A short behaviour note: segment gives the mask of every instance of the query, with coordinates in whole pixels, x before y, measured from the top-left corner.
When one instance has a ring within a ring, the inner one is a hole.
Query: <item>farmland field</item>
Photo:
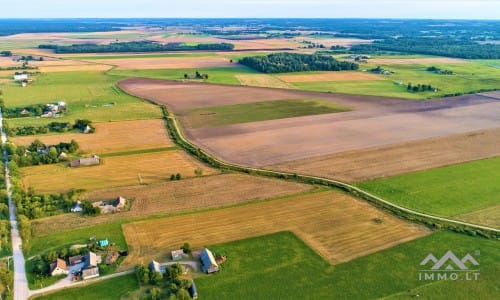
[[[215,276],[206,276],[195,279],[199,295],[205,299],[245,299],[249,295],[256,299],[385,299],[412,299],[418,293],[421,299],[494,299],[498,280],[496,276],[500,260],[498,242],[446,232],[439,232],[334,266],[329,265],[298,238],[288,231],[275,234],[210,246],[214,252],[227,255],[228,259],[222,266],[222,271]],[[478,281],[419,281],[418,276],[421,262],[430,251],[439,257],[449,250],[451,244],[453,252],[462,258],[467,253],[474,255],[476,249],[480,249],[480,256],[476,256],[480,264],[481,273]],[[363,279],[363,287],[358,286]]]
[[[229,162],[260,167],[299,159],[415,141],[500,127],[500,103],[490,97],[474,95],[425,101],[408,101],[397,99],[309,92],[279,89],[270,89],[251,87],[239,87],[177,82],[134,78],[120,82],[120,87],[132,94],[149,99],[161,104],[167,104],[176,114],[189,109],[286,99],[314,98],[327,100],[353,109],[349,112],[292,118],[204,128],[187,129],[186,134],[196,144],[219,157]]]
[[[268,101],[209,107],[190,110],[181,114],[183,123],[187,128],[195,128],[225,125],[260,121],[314,115],[334,113],[349,111],[348,108],[320,99],[309,98],[311,99],[282,100]]]
[[[97,166],[71,168],[64,164],[48,165],[27,167],[21,169],[23,176],[23,183],[26,188],[30,186],[35,188],[37,192],[44,193],[61,192],[66,191],[72,188],[91,190],[122,186],[144,184],[167,181],[172,174],[180,173],[184,177],[191,177],[195,176],[195,170],[199,168],[206,175],[214,174],[218,172],[200,163],[184,152],[179,150],[111,157],[101,159],[101,164]]]
[[[123,232],[130,250],[129,255],[120,268],[127,269],[138,263],[145,263],[151,259],[162,259],[172,249],[187,241],[195,248],[210,244],[220,243],[288,230],[296,234],[329,262],[337,264],[354,258],[372,253],[427,234],[429,230],[423,227],[403,221],[352,197],[336,191],[326,191],[313,194],[289,197],[278,200],[210,211],[147,221],[140,221],[122,225]],[[175,227],[174,231],[166,229]],[[382,222],[374,222],[378,218]]]
[[[291,161],[269,166],[265,168],[295,173],[308,174],[336,179],[348,182],[362,181],[396,175],[470,161],[494,157],[500,155],[498,144],[500,137],[500,128],[485,130],[436,138],[427,139],[419,141],[345,152],[337,154],[321,156]]]
[[[138,57],[132,58],[118,58],[106,59],[100,58],[97,60],[86,60],[90,62],[115,66],[119,70],[153,69],[181,69],[214,68],[218,67],[223,68],[238,67],[238,64],[232,63],[228,59],[218,56],[213,56],[206,56],[208,57],[192,56],[182,57],[182,56],[147,58]]]
[[[93,125],[96,129],[95,134],[86,134],[76,133],[52,135],[43,135],[34,137],[30,136],[24,137],[15,137],[10,140],[16,144],[27,145],[37,138],[47,145],[52,145],[57,144],[63,140],[69,141],[73,139],[77,141],[82,151],[100,154],[105,153],[146,149],[169,147],[175,145],[168,137],[163,120],[155,119],[150,120],[141,120],[116,122],[94,123]]]
[[[247,86],[265,87],[274,88],[294,88],[290,85],[276,77],[266,74],[237,74],[236,77],[242,85]]]
[[[355,72],[351,72],[348,71],[344,72],[332,72],[310,73],[306,73],[295,75],[296,74],[283,75],[275,76],[284,81],[289,83],[302,82],[314,82],[337,81],[365,80],[384,80],[384,78],[371,73]]]
[[[96,216],[91,218],[73,214],[65,214],[34,220],[32,226],[37,235],[47,235],[61,228],[78,228],[116,220],[128,220],[156,215],[174,214],[189,211],[206,209],[239,204],[251,201],[258,201],[266,199],[301,193],[307,193],[317,191],[312,186],[273,179],[239,174],[224,174],[215,176],[207,176],[155,184],[125,187],[93,191],[85,195],[92,201],[112,200],[119,196],[132,200],[131,210],[114,214]]]
[[[104,74],[100,72],[90,71],[86,72],[67,72],[45,73],[35,76],[35,82],[27,88],[22,88],[18,85],[10,84],[2,86],[3,97],[8,107],[17,107],[26,105],[64,101],[68,104],[69,113],[56,121],[67,121],[72,122],[76,119],[89,119],[95,122],[105,122],[110,121],[161,118],[161,112],[159,108],[147,102],[125,94],[115,86],[115,82],[123,78]],[[11,126],[36,125],[44,124],[55,121],[51,118],[20,118],[8,120]]]
[[[500,187],[497,182],[500,175],[500,157],[487,159],[407,174],[399,176],[358,183],[358,186],[397,204],[416,210],[444,216],[455,216],[499,204]]]

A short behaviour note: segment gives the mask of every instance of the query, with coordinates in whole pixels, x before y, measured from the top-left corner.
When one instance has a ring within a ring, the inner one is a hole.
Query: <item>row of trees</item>
[[[437,73],[435,74],[449,75],[453,75],[454,73],[453,71],[445,69],[444,70],[434,66],[431,66],[426,69],[427,71]]]
[[[9,136],[25,136],[32,135],[45,134],[51,132],[55,132],[60,133],[67,132],[73,130],[88,133],[94,133],[96,129],[92,126],[92,122],[89,120],[76,120],[74,124],[72,124],[69,122],[52,122],[48,124],[44,125],[36,126],[27,126],[13,127],[5,126],[4,129]],[[87,132],[87,125],[89,128],[88,132]]]
[[[434,93],[438,89],[430,84],[421,84],[413,85],[410,83],[408,83],[407,87],[407,91],[412,92],[418,92],[433,91]]]
[[[39,45],[38,47],[42,49],[52,49],[57,53],[98,53],[121,52],[146,52],[169,51],[206,50],[204,51],[217,50],[229,51],[234,49],[234,45],[229,43],[202,43],[198,44],[172,43],[164,44],[148,41],[139,41],[135,42],[118,42],[105,45],[91,44],[76,44],[69,46],[46,44]]]
[[[344,61],[338,61],[331,56],[314,54],[301,54],[284,52],[282,53],[270,54],[266,56],[262,56],[246,57],[239,60],[239,63],[265,73],[301,72],[302,71],[329,71],[352,70],[358,69],[358,64]]]
[[[36,116],[41,116],[43,113],[46,108],[47,110],[47,105],[45,104],[34,104],[28,106],[22,107],[8,108],[3,112],[5,118],[31,117]]]
[[[17,146],[12,143],[7,143],[5,148],[9,156],[9,160],[16,163],[20,167],[35,165],[50,164],[57,163],[68,158],[62,155],[62,153],[69,154],[75,153],[79,149],[79,145],[75,140],[71,140],[69,143],[61,142],[59,144],[51,145],[46,145],[37,139],[26,147],[22,145]]]
[[[351,52],[358,53],[371,53],[383,51],[390,51],[408,53],[414,53],[471,59],[500,59],[500,45],[496,44],[480,44],[469,40],[445,38],[428,38],[421,37],[417,38],[389,38],[369,44],[362,44],[351,46]]]

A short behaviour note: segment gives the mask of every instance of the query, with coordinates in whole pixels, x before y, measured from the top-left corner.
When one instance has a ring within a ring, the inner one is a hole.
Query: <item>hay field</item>
[[[75,65],[55,66],[39,67],[39,71],[44,73],[57,72],[68,72],[89,71],[106,71],[112,68],[112,66],[107,65],[91,64],[88,64],[84,65]]]
[[[236,50],[249,50],[270,49],[294,49],[299,48],[300,44],[294,40],[288,39],[256,39],[252,40],[237,40],[225,41],[234,44]]]
[[[122,225],[124,235],[129,247],[129,255],[120,268],[125,270],[139,263],[145,263],[153,259],[163,260],[171,250],[188,241],[195,248],[283,231],[292,231],[328,261],[335,264],[347,261],[360,256],[366,255],[427,234],[430,230],[413,224],[407,223],[382,211],[376,209],[366,203],[336,191],[323,192],[292,197],[281,200],[251,204],[243,206],[180,216],[131,223]],[[373,222],[374,217],[382,219],[382,223]]]
[[[357,72],[352,72],[348,71],[346,72],[328,72],[308,74],[290,75],[280,75],[276,77],[283,81],[288,83],[303,82],[311,82],[340,81],[365,80],[386,80],[381,77],[374,74],[369,73]]]
[[[37,138],[46,144],[55,144],[64,141],[76,140],[79,144],[82,151],[100,154],[105,153],[128,151],[142,149],[150,149],[174,146],[174,144],[169,138],[163,120],[155,119],[149,120],[140,120],[113,122],[95,123],[96,132],[93,134],[85,134],[77,133],[53,135],[49,135],[18,137],[10,138],[16,144],[28,145]]]
[[[406,173],[470,161],[500,156],[500,149],[498,145],[500,138],[500,127],[495,129],[485,130],[443,137],[367,149],[291,161],[266,167],[270,169],[307,174],[337,179],[348,182],[354,182],[397,175]]]
[[[194,171],[198,168],[202,169],[204,175],[215,174],[218,172],[200,163],[182,151],[181,150],[171,151],[111,157],[101,159],[101,165],[95,166],[75,168],[71,168],[64,164],[48,165],[28,167],[21,169],[23,176],[23,183],[26,188],[30,186],[34,187],[38,193],[50,193],[67,191],[72,188],[91,190],[122,186],[156,183],[169,180],[171,174],[179,173],[184,177],[191,177],[195,176]]]
[[[294,88],[293,86],[283,81],[279,78],[270,75],[264,74],[237,74],[236,77],[242,85],[249,86],[263,87],[276,88]]]
[[[132,200],[132,205],[129,211],[89,218],[73,214],[65,214],[34,220],[32,225],[38,237],[65,228],[79,228],[117,220],[129,220],[135,218],[142,218],[155,215],[170,214],[188,211],[220,207],[225,206],[307,192],[311,190],[314,186],[274,179],[238,174],[222,174],[214,176],[206,176],[141,186],[131,186],[101,190],[90,192],[86,195],[90,200],[95,201],[109,200],[121,196]]]
[[[108,59],[88,60],[86,61],[98,64],[103,64],[115,66],[119,70],[146,69],[190,69],[203,68],[226,67],[238,67],[237,63],[231,63],[229,59],[217,56],[208,56],[204,57],[169,57],[147,58],[123,58]]]
[[[467,63],[467,61],[462,59],[455,58],[439,57],[425,57],[423,58],[375,58],[369,59],[369,63],[374,64],[460,64]]]
[[[500,204],[496,204],[491,206],[456,216],[454,217],[457,219],[476,224],[481,224],[492,227],[496,228],[500,228]]]

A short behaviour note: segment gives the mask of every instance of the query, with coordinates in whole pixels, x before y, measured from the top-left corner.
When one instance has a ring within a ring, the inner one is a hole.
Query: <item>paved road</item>
[[[8,163],[7,154],[4,149],[5,167],[5,180],[8,197],[11,231],[11,238],[13,250],[14,272],[14,300],[24,300],[28,298],[29,292],[25,268],[25,261],[22,249],[22,241],[19,232],[15,205],[12,200],[12,195],[10,178],[10,174],[8,168]],[[1,140],[2,144],[7,143],[7,137],[3,127],[3,119],[1,109],[0,112],[0,126]]]

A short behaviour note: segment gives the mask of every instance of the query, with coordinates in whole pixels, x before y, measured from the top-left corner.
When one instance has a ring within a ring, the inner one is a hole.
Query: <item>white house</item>
[[[69,269],[68,271],[67,265],[65,261],[59,258],[56,261],[50,264],[50,272],[51,276],[64,275],[62,274],[66,275],[69,274]]]
[[[73,205],[70,210],[72,212],[82,212],[83,210],[82,206],[81,208],[81,203],[80,201],[76,201]]]
[[[22,73],[20,74],[14,74],[14,80],[18,81],[27,80],[28,80],[29,76],[28,74]]]

